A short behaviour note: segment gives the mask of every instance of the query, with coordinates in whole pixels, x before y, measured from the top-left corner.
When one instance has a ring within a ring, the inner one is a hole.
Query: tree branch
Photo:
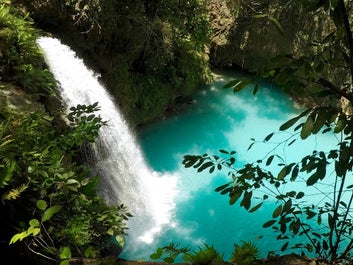
[[[353,94],[349,93],[345,90],[341,89],[333,84],[329,81],[323,78],[319,78],[318,83],[334,92],[339,95],[347,99],[353,106]]]

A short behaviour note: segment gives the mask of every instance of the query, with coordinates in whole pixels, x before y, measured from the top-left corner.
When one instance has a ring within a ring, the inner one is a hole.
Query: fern
[[[2,200],[14,200],[20,197],[21,194],[26,190],[27,190],[28,186],[29,185],[23,184],[18,187],[19,188],[14,188],[7,192],[2,195]]]
[[[249,242],[242,241],[242,245],[234,244],[234,249],[230,262],[232,262],[238,265],[246,265],[251,264],[251,262],[255,259],[259,257],[259,250],[257,246],[252,242],[248,241]]]
[[[4,186],[8,185],[12,178],[12,176],[16,166],[16,163],[13,161],[5,157],[0,157],[2,163],[0,163],[0,188],[4,187]]]

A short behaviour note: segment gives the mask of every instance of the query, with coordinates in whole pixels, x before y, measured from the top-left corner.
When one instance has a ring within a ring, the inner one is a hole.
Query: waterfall
[[[173,213],[175,206],[174,199],[176,194],[177,176],[157,173],[149,168],[133,134],[128,125],[120,113],[113,99],[103,86],[99,82],[96,73],[86,67],[82,60],[76,56],[75,52],[55,38],[47,37],[40,37],[37,42],[43,51],[47,63],[58,83],[61,96],[67,109],[78,104],[85,105],[90,105],[97,102],[100,109],[98,115],[109,124],[101,127],[97,141],[92,146],[94,157],[94,169],[100,177],[99,193],[108,203],[123,204],[127,206],[129,212],[134,215],[128,222],[128,236],[131,241],[130,248],[138,248],[139,244],[149,244],[153,242],[155,236],[161,231],[162,227],[172,223]]]

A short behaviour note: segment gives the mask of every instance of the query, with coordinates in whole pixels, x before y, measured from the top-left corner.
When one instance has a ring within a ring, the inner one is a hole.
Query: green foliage
[[[190,252],[191,250],[188,248],[180,247],[177,245],[173,243],[170,243],[172,244],[166,246],[157,248],[156,252],[150,255],[150,257],[151,259],[156,260],[160,259],[170,264],[174,263],[174,262],[179,255],[185,255],[185,254]]]
[[[204,242],[203,247],[197,246],[198,250],[194,250],[187,248],[180,248],[172,242],[170,245],[163,247],[158,248],[155,253],[151,254],[150,257],[152,259],[161,259],[165,262],[170,263],[168,264],[174,263],[175,259],[180,255],[182,255],[182,259],[186,262],[191,264],[200,265],[219,265],[224,264],[223,258],[215,248],[205,243]]]
[[[68,116],[73,123],[58,135],[51,125],[51,118],[42,113],[31,113],[21,116],[12,118],[0,125],[0,131],[6,140],[0,149],[0,155],[3,159],[2,170],[8,172],[7,177],[0,188],[0,193],[3,203],[0,210],[5,214],[13,216],[9,224],[7,219],[0,218],[1,226],[6,227],[7,232],[11,239],[1,238],[12,244],[23,244],[33,252],[49,259],[60,259],[60,257],[85,257],[85,255],[100,257],[112,246],[112,238],[124,235],[126,228],[125,223],[130,215],[124,205],[116,206],[107,206],[102,198],[98,197],[96,190],[96,177],[90,176],[90,172],[75,164],[72,159],[78,147],[94,140],[100,127],[105,124],[101,119],[94,114],[99,107],[95,104],[91,106],[76,106]]]
[[[22,16],[15,10],[5,3],[0,4],[0,82],[6,82],[13,83],[25,89],[34,95],[41,96],[54,94],[55,80],[51,73],[44,67],[44,65],[41,52],[36,43],[39,33],[40,32],[33,27],[33,22],[28,15]]]
[[[220,265],[224,264],[224,262],[223,258],[215,248],[204,243],[204,247],[203,248],[199,246],[197,251],[194,250],[190,252],[185,254],[183,258],[185,261],[195,265]]]
[[[230,262],[234,263],[238,265],[248,265],[256,259],[259,258],[259,250],[257,246],[252,242],[248,242],[242,241],[242,245],[234,244],[234,250],[231,257]]]

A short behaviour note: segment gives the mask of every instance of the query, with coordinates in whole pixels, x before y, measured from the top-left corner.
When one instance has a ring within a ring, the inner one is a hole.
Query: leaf
[[[237,192],[231,195],[230,197],[229,204],[232,205],[239,199],[242,194],[242,191],[238,191],[240,192]]]
[[[288,250],[287,249],[289,242],[288,241],[282,245],[281,250],[282,251]]]
[[[318,175],[316,171],[315,173],[314,173],[308,178],[306,182],[307,186],[311,186],[315,184],[319,179],[320,178],[319,173]]]
[[[233,80],[229,82],[225,85],[224,84],[223,88],[228,88],[232,87],[241,82],[241,80],[236,79],[234,80]]]
[[[291,211],[292,205],[292,200],[290,199],[288,199],[285,203],[283,207],[283,212],[287,212],[288,213],[293,212]]]
[[[281,25],[277,19],[273,17],[269,17],[268,19],[273,23],[282,35],[284,34],[284,31]]]
[[[257,18],[256,19],[268,17],[268,15],[266,14],[256,14],[258,15],[254,15],[253,18]]]
[[[293,144],[296,140],[297,139],[293,139],[288,145],[289,146]]]
[[[36,219],[32,219],[29,221],[29,225],[32,227],[39,227],[40,226],[40,222]]]
[[[24,238],[28,236],[28,235],[27,231],[23,231],[23,232],[16,234],[12,237],[9,243],[10,244],[16,243],[19,239],[21,242]]]
[[[250,213],[252,213],[256,211],[257,210],[262,206],[263,202],[262,202],[258,204],[249,210]]]
[[[158,259],[161,257],[156,253],[154,253],[150,255],[150,258],[153,259]]]
[[[227,183],[227,184],[222,185],[216,188],[215,191],[215,192],[219,192],[223,190],[228,187],[231,183]]]
[[[44,211],[47,207],[47,205],[46,201],[42,200],[38,200],[36,203],[37,208]]]
[[[240,206],[242,206],[247,210],[249,210],[251,204],[252,192],[253,191],[248,192],[246,190],[243,196],[243,199],[240,204]]]
[[[286,166],[284,166],[278,174],[277,179],[279,180],[283,180],[288,173],[289,173],[288,171],[288,167]]]
[[[326,109],[321,109],[317,114],[317,116],[313,125],[312,132],[314,134],[318,133],[324,125],[326,121],[327,114]]]
[[[300,135],[303,140],[307,138],[311,133],[313,129],[313,124],[314,126],[312,115],[309,115],[305,123],[303,124],[302,129]]]
[[[200,172],[201,172],[205,169],[209,167],[213,166],[213,162],[208,162],[204,163],[201,167],[199,167],[197,171]]]
[[[302,191],[298,192],[297,197],[296,195],[296,199],[300,199],[304,197],[304,192],[300,192]]]
[[[257,93],[259,88],[259,84],[258,83],[254,86],[253,95],[257,95],[255,94]]]
[[[42,222],[49,220],[54,214],[61,210],[62,206],[58,205],[57,206],[53,206],[47,209],[44,213],[42,218]]]
[[[275,155],[271,155],[270,158],[269,156],[266,162],[266,166],[268,166],[272,163],[274,156]]]
[[[292,181],[295,181],[298,175],[299,171],[299,166],[297,165],[295,166],[294,167],[292,171],[291,178],[290,180]]]
[[[272,220],[268,221],[263,224],[263,228],[267,228],[272,226],[276,221],[277,220]]]
[[[174,258],[171,257],[167,257],[163,259],[163,261],[169,264],[175,263],[174,262]]]
[[[339,117],[336,125],[334,129],[334,133],[338,133],[340,132],[346,127],[347,123],[346,115],[343,113],[341,113]]]
[[[277,218],[282,212],[282,204],[280,205],[273,211],[272,216],[273,218]]]
[[[280,126],[279,130],[283,131],[286,130],[294,125],[301,117],[297,116],[297,117],[291,119],[286,122]]]
[[[72,254],[71,253],[71,249],[68,247],[63,247],[60,253],[60,259],[63,260],[65,260],[61,262],[60,265],[65,264],[69,264],[67,263],[62,263],[66,261],[69,262],[69,258],[70,259]]]
[[[275,133],[271,133],[265,137],[264,142],[268,142],[272,137],[274,134]]]
[[[243,80],[241,81],[234,86],[233,91],[234,93],[238,92],[247,86],[250,82],[249,80]]]

